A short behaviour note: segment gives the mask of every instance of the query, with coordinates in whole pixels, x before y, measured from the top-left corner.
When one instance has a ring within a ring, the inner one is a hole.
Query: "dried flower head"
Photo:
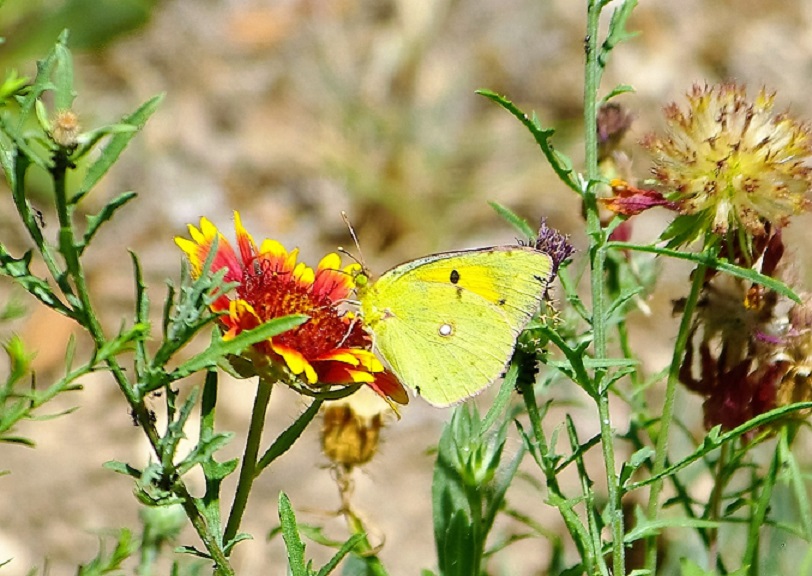
[[[774,95],[761,90],[753,102],[748,101],[744,87],[729,83],[710,87],[695,85],[688,95],[688,107],[684,112],[674,103],[664,108],[669,131],[665,137],[650,136],[643,142],[654,156],[654,175],[667,191],[667,198],[676,203],[681,214],[693,216],[691,241],[708,230],[722,236],[732,231],[752,237],[764,235],[767,223],[777,228],[785,225],[789,217],[809,208],[809,192],[812,174],[807,163],[812,152],[812,137],[808,126],[773,111]]]
[[[760,285],[723,275],[714,275],[705,285],[696,320],[679,374],[681,381],[691,390],[703,395],[705,424],[708,428],[721,424],[725,429],[731,429],[769,410],[796,402],[812,400],[812,298],[802,296],[803,303],[790,305],[787,299]],[[763,253],[761,272],[773,276],[784,250],[777,233]],[[811,411],[803,410],[784,417],[776,423],[808,416]],[[698,362],[694,365],[695,350],[699,353]]]
[[[808,401],[812,400],[812,298],[808,295],[802,295],[803,303],[796,303],[788,313],[788,331],[782,340],[776,343],[771,360],[779,371],[776,395],[776,404],[781,406],[796,402]],[[806,417],[811,411],[806,410],[796,416]]]
[[[546,222],[546,218],[542,218],[540,224],[538,234],[532,245],[538,250],[547,253],[552,260],[553,265],[552,276],[556,275],[559,267],[571,257],[575,250],[569,240],[569,236],[562,233],[556,229],[549,227]]]
[[[391,408],[376,395],[362,388],[355,394],[345,399],[325,403],[322,413],[323,418],[322,435],[322,448],[325,455],[335,464],[348,469],[368,462],[376,453],[378,448],[380,433],[386,418],[392,414]]]
[[[281,369],[297,382],[312,388],[335,384],[364,383],[386,398],[405,405],[409,398],[392,374],[387,372],[371,350],[371,342],[360,321],[339,309],[340,302],[349,296],[354,286],[353,266],[342,270],[338,254],[329,254],[322,259],[315,271],[297,260],[298,250],[288,252],[278,241],[266,240],[258,247],[242,225],[239,214],[235,212],[235,225],[239,256],[211,222],[202,217],[199,229],[189,224],[191,240],[179,237],[176,242],[189,258],[194,275],[199,275],[217,238],[211,273],[226,268],[225,281],[238,283],[234,293],[220,296],[211,307],[218,314],[225,338],[231,338],[271,320],[294,314],[303,314],[311,317],[308,321],[293,329],[253,346],[241,356],[238,369],[245,376],[265,374],[268,366]]]
[[[632,125],[633,117],[624,107],[617,103],[613,102],[609,102],[600,106],[597,117],[597,129],[599,153],[599,162],[614,152]]]

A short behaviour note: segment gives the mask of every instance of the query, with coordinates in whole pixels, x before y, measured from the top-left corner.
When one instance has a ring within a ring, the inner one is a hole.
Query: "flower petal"
[[[224,279],[227,282],[241,282],[243,274],[241,265],[228,241],[218,232],[216,227],[206,218],[201,218],[199,230],[191,224],[187,227],[192,240],[176,237],[174,242],[187,254],[192,268],[192,272],[195,277],[199,276],[216,238],[217,242],[217,252],[212,263],[212,273],[224,268],[228,269]]]
[[[248,266],[255,258],[257,254],[257,249],[252,237],[245,229],[242,224],[240,215],[238,211],[234,211],[234,223],[237,241],[242,261],[244,266]]]
[[[385,399],[391,400],[399,404],[404,405],[409,404],[409,397],[407,391],[394,375],[388,371],[375,374],[375,380],[367,385],[380,395]]]
[[[276,343],[272,343],[272,349],[284,359],[289,370],[295,375],[299,375],[304,374],[308,383],[313,384],[319,381],[317,374],[310,362],[298,351],[292,348]]]
[[[349,266],[344,270],[340,270],[341,263],[340,256],[335,253],[330,253],[324,257],[318,265],[312,289],[313,294],[317,297],[325,297],[335,302],[347,298],[354,287],[354,275],[349,272],[350,267],[354,270],[357,264]]]

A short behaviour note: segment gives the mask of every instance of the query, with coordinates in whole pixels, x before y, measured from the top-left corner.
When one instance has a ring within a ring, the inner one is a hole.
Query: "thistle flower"
[[[666,199],[675,203],[679,213],[692,219],[682,223],[692,232],[684,236],[689,242],[709,231],[721,236],[733,232],[753,237],[769,234],[769,227],[778,228],[786,224],[789,217],[810,208],[808,194],[812,180],[812,171],[807,163],[812,152],[812,138],[809,127],[773,111],[774,95],[761,90],[753,102],[748,101],[744,87],[729,83],[711,87],[695,85],[688,95],[688,107],[684,112],[674,102],[665,108],[668,129],[665,137],[650,135],[642,142],[654,156],[653,174],[666,191]]]
[[[556,229],[549,227],[546,222],[546,218],[542,218],[540,222],[539,230],[536,238],[532,244],[537,250],[547,253],[551,258],[553,266],[552,274],[553,278],[557,273],[559,267],[565,262],[571,258],[575,250],[569,240],[569,236],[562,233]]]
[[[234,293],[221,296],[211,305],[227,338],[231,338],[271,320],[293,314],[305,314],[311,318],[296,328],[254,345],[239,358],[238,368],[243,375],[263,375],[266,367],[280,368],[297,382],[314,389],[335,384],[364,383],[386,398],[404,405],[409,398],[394,376],[387,372],[371,350],[371,340],[359,321],[339,309],[338,304],[349,296],[354,286],[353,265],[342,270],[340,257],[334,253],[324,256],[315,271],[297,259],[298,250],[288,251],[278,241],[266,240],[258,247],[242,225],[239,213],[234,213],[238,253],[208,219],[202,217],[199,229],[189,224],[190,239],[179,237],[175,241],[189,258],[193,275],[198,276],[217,238],[217,246],[212,265],[212,273],[226,268],[224,281],[238,283]]]

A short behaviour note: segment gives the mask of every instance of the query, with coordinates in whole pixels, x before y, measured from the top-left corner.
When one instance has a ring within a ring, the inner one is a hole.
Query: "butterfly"
[[[372,334],[375,347],[397,378],[431,404],[441,407],[450,406],[479,393],[500,377],[508,366],[520,333],[540,307],[553,273],[553,262],[548,254],[528,246],[492,247],[434,254],[398,265],[373,282],[365,271],[356,276],[357,294],[364,323]]]

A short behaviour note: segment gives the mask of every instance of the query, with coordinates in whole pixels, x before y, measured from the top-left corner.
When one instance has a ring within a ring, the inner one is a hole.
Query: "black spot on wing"
[[[506,303],[506,299],[502,298],[503,299],[498,300],[497,304],[500,306],[504,306]]]
[[[460,281],[460,276],[459,272],[455,269],[451,271],[450,277],[450,281],[452,284],[456,284]]]

